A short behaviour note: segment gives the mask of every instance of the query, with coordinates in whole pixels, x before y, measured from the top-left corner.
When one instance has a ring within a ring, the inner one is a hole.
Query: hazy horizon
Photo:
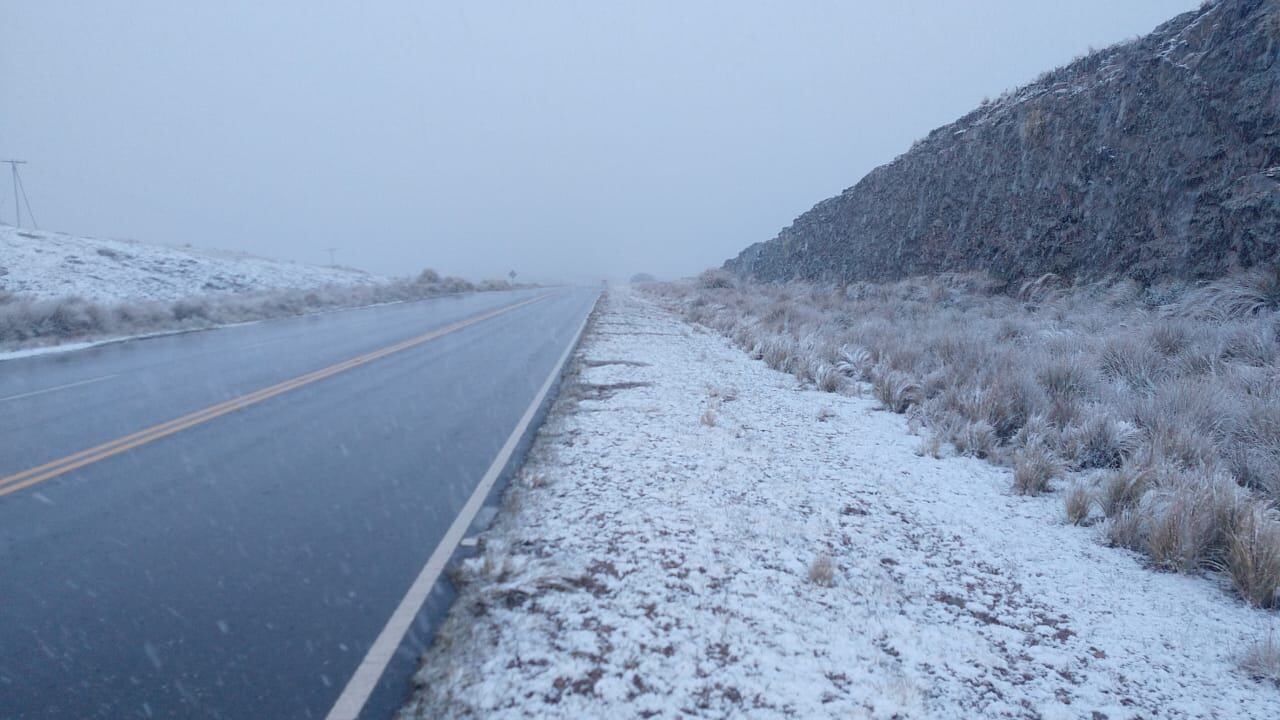
[[[859,7],[838,2],[703,4],[488,3],[421,6],[404,0],[359,6],[336,3],[170,3],[148,0],[128,3],[4,3],[0,68],[6,107],[0,114],[0,158],[24,158],[23,181],[41,229],[233,250],[323,265],[334,246],[338,262],[380,273],[405,275],[426,266],[474,278],[500,276],[514,268],[522,279],[583,281],[646,272],[667,278],[695,273],[774,235],[800,213],[898,155],[930,130],[1084,52],[1146,32],[1199,2],[1192,0],[1087,1],[1056,7],[1002,0],[981,3],[911,2],[892,7]],[[0,177],[0,221],[13,222],[12,194],[7,173]]]

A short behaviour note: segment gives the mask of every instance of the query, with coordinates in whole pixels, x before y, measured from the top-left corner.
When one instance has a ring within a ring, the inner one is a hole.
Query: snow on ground
[[[614,290],[579,353],[582,385],[567,388],[537,440],[495,526],[483,535],[483,552],[457,569],[462,592],[418,676],[423,686],[404,714],[410,717],[813,717],[1280,718],[1280,689],[1242,677],[1235,665],[1244,648],[1276,628],[1274,616],[1244,607],[1220,582],[1145,570],[1137,556],[1101,545],[1099,530],[1065,526],[1060,496],[1029,499],[1011,494],[1009,472],[974,459],[921,457],[902,417],[877,410],[873,400],[819,393],[748,358],[722,338],[695,330],[645,299]],[[810,566],[825,553],[835,564],[830,587],[810,580]]]
[[[132,241],[80,237],[59,233],[29,230],[0,225],[0,291],[49,298],[73,295],[96,301],[145,300],[174,300],[196,295],[288,288],[312,288],[327,285],[350,285],[374,283],[381,278],[354,269],[317,266],[260,258],[240,253],[148,244]]]

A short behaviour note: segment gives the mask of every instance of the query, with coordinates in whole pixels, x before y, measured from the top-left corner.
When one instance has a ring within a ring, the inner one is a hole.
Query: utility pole
[[[26,205],[28,211],[28,215],[34,228],[38,230],[38,225],[31,210],[24,187],[21,182],[18,166],[26,164],[26,160],[7,159],[9,160],[0,160],[2,162],[10,164],[15,208],[15,227],[21,227],[21,205],[18,200],[20,192],[22,200]]]
[[[330,261],[329,265],[332,267],[336,267],[335,256],[336,248],[328,247],[330,248],[324,248],[329,254]]]

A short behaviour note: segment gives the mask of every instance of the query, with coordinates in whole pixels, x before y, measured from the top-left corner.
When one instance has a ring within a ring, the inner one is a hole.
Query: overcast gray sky
[[[43,229],[249,251],[266,256],[325,263],[324,247],[337,246],[339,261],[377,272],[404,274],[426,265],[451,273],[484,278],[515,269],[527,278],[584,280],[647,271],[666,277],[694,273],[774,234],[812,204],[847,187],[938,125],[1082,52],[1146,32],[1199,0],[776,2],[515,2],[174,0],[0,0],[0,156],[27,158],[24,180]],[[8,177],[0,175],[0,219],[13,222]]]

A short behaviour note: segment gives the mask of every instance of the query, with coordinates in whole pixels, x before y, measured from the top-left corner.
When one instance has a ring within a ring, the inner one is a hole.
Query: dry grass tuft
[[[1063,357],[1050,357],[1042,359],[1035,371],[1037,379],[1049,395],[1054,398],[1074,398],[1085,394],[1096,382],[1094,371],[1077,355]]]
[[[1149,518],[1145,532],[1146,551],[1159,566],[1175,571],[1190,572],[1216,563],[1235,523],[1234,517],[1239,505],[1233,486],[1219,479],[1204,482],[1197,478],[1181,475],[1147,495],[1144,514]]]
[[[1109,517],[1106,529],[1107,540],[1114,546],[1121,547],[1140,552],[1144,551],[1145,525],[1145,517],[1135,508],[1127,508]]]
[[[808,575],[810,582],[823,587],[832,587],[835,583],[835,566],[833,561],[830,556],[825,553],[819,553],[809,567]]]
[[[1258,607],[1276,607],[1280,600],[1276,593],[1280,590],[1280,524],[1275,517],[1259,508],[1255,508],[1248,512],[1241,513],[1227,543],[1226,568],[1235,586],[1245,600]]]
[[[960,429],[952,432],[951,437],[953,445],[960,454],[981,458],[991,457],[995,452],[999,444],[999,439],[996,429],[988,422],[982,419],[971,422],[964,423]]]
[[[836,365],[836,369],[847,377],[855,380],[866,381],[870,379],[870,372],[874,364],[870,355],[864,348],[851,348],[847,345],[841,348]]]
[[[1046,492],[1050,489],[1051,481],[1060,476],[1062,472],[1062,466],[1057,457],[1048,449],[1038,445],[1032,445],[1017,453],[1014,458],[1014,490],[1020,494],[1034,495]]]
[[[1155,469],[1149,465],[1127,465],[1110,474],[1104,482],[1100,503],[1105,516],[1111,518],[1136,507],[1151,484]]]
[[[1272,268],[1257,270],[1234,277],[1221,279],[1189,293],[1180,307],[1171,309],[1174,314],[1210,320],[1216,322],[1225,322],[1247,318],[1268,310],[1273,311],[1280,307],[1280,265]]]
[[[922,396],[922,389],[904,373],[893,370],[876,373],[873,382],[873,386],[876,398],[883,404],[885,408],[895,413],[903,413],[912,406],[918,404]]]
[[[845,382],[845,377],[836,367],[822,363],[815,373],[815,383],[820,391],[833,393],[841,390]]]
[[[1088,518],[1093,502],[1093,497],[1088,487],[1081,483],[1074,483],[1064,497],[1065,511],[1068,522],[1075,525],[1082,525]]]
[[[933,433],[930,433],[920,439],[920,445],[915,447],[915,454],[921,457],[927,455],[935,460],[942,460],[942,438]]]
[[[1074,427],[1063,435],[1064,453],[1072,459],[1075,466],[1080,469],[1120,467],[1128,456],[1136,449],[1138,438],[1137,430],[1128,423],[1107,415],[1098,414],[1081,424]]]
[[[1107,378],[1127,384],[1132,389],[1141,391],[1154,388],[1163,377],[1166,364],[1165,359],[1148,342],[1131,335],[1119,335],[1108,338],[1100,349],[1097,357],[1103,373]]]
[[[1251,678],[1262,681],[1269,681],[1280,686],[1280,645],[1273,634],[1248,648],[1241,659],[1240,664],[1241,669]]]
[[[775,338],[762,345],[759,350],[759,356],[768,366],[776,370],[788,373],[792,372],[795,354],[792,342],[782,339]]]
[[[731,402],[737,400],[739,393],[738,388],[731,386],[712,386],[708,388],[708,395],[713,402]]]

